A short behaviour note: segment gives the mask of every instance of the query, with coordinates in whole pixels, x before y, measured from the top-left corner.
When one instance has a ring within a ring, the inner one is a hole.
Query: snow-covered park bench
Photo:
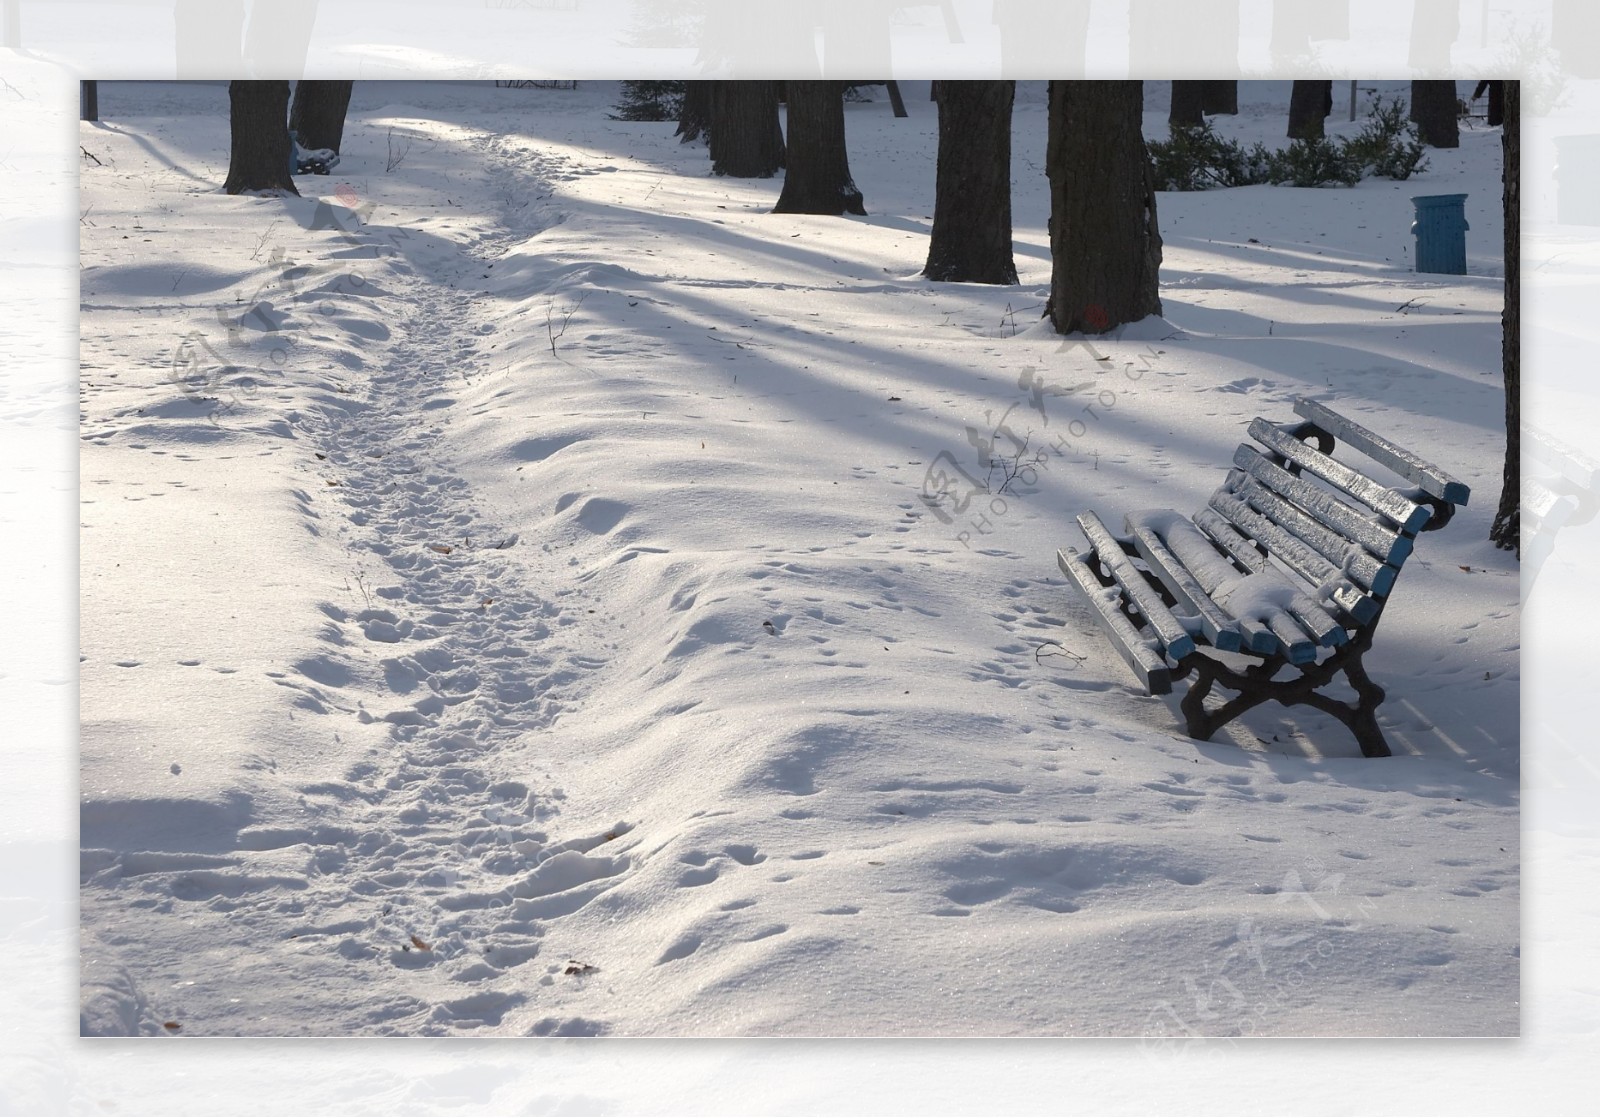
[[[1226,480],[1192,518],[1164,509],[1128,513],[1123,536],[1115,536],[1092,511],[1077,517],[1090,549],[1057,551],[1058,565],[1086,596],[1106,633],[1150,694],[1169,694],[1174,679],[1196,676],[1181,704],[1190,736],[1207,741],[1215,731],[1260,703],[1307,704],[1333,715],[1351,729],[1366,757],[1391,755],[1375,716],[1385,691],[1370,680],[1362,664],[1399,573],[1419,532],[1440,529],[1469,498],[1469,488],[1437,467],[1310,399],[1296,398],[1297,423],[1278,425],[1257,417],[1248,433],[1261,446],[1239,445]],[[1395,476],[1389,484],[1365,462],[1360,470],[1330,457],[1338,441]],[[1342,674],[1358,696],[1354,706],[1325,692]],[[1237,694],[1210,709],[1205,699],[1217,684]]]

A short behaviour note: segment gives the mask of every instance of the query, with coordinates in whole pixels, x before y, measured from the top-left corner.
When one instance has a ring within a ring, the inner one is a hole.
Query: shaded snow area
[[[81,1030],[88,1035],[593,1035],[996,1034],[1145,1036],[1516,1034],[1519,1020],[1518,569],[1486,541],[1502,468],[1500,136],[1479,126],[1410,182],[1161,195],[1163,316],[1093,340],[1058,338],[1039,318],[1049,282],[1044,84],[1021,83],[1014,126],[1017,287],[925,282],[937,131],[924,84],[903,121],[881,100],[847,107],[851,163],[869,218],[773,216],[779,181],[718,179],[671,125],[608,120],[615,82],[559,90],[358,82],[336,174],[298,179],[304,197],[226,197],[227,98],[222,84],[101,83],[101,124],[81,124]],[[1367,666],[1390,693],[1379,717],[1397,756],[1365,761],[1341,725],[1310,708],[1262,708],[1204,744],[1183,736],[1177,698],[1145,697],[1054,563],[1083,510],[1199,509],[1256,415],[1289,422],[1295,394],[1316,397],[1467,481],[1472,503],[1410,558]],[[1412,273],[1411,195],[1467,192],[1469,276]],[[1281,143],[1289,83],[1245,83],[1224,135]],[[1165,136],[1165,85],[1151,84],[1147,134]]]

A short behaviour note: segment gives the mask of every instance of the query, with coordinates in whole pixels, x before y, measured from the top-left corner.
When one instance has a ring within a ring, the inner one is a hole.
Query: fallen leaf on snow
[[[417,936],[413,934],[410,938],[411,944],[421,951],[427,951],[431,950],[431,945],[423,941]]]

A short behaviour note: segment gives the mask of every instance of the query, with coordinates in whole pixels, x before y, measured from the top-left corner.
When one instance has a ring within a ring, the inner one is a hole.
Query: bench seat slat
[[[1296,397],[1294,411],[1341,441],[1392,470],[1432,496],[1455,505],[1466,505],[1470,496],[1470,487],[1431,463],[1307,397]]]
[[[1391,489],[1385,488],[1351,468],[1320,452],[1259,416],[1249,426],[1249,435],[1280,456],[1336,487],[1398,525],[1406,533],[1415,534],[1433,517],[1432,508],[1412,501]]]
[[[1316,642],[1281,608],[1271,608],[1259,615],[1245,613],[1231,604],[1218,600],[1225,584],[1237,584],[1240,578],[1258,573],[1248,570],[1242,574],[1190,521],[1166,510],[1129,514],[1128,527],[1141,554],[1147,545],[1171,552],[1204,591],[1207,607],[1217,611],[1243,634],[1245,648],[1264,655],[1281,654],[1294,663],[1308,663],[1316,658]],[[1272,580],[1278,589],[1288,589],[1286,580],[1279,578]]]
[[[1277,639],[1262,625],[1240,622],[1211,600],[1211,588],[1234,575],[1234,569],[1201,536],[1197,539],[1204,552],[1180,537],[1175,545],[1171,534],[1187,521],[1171,509],[1149,509],[1128,513],[1122,523],[1138,552],[1174,597],[1200,620],[1200,630],[1215,649],[1232,654],[1245,647],[1257,653],[1268,653],[1277,647]]]
[[[1215,532],[1205,533],[1225,549],[1236,562],[1253,574],[1267,574],[1278,580],[1289,592],[1288,612],[1319,647],[1336,647],[1347,642],[1349,637],[1344,625],[1323,605],[1309,596],[1302,584],[1276,566],[1247,540],[1218,516],[1222,525],[1231,529],[1222,538]],[[1202,529],[1201,519],[1206,514],[1216,517],[1215,510],[1208,509],[1194,520]]]
[[[1231,471],[1226,485],[1213,496],[1212,505],[1251,535],[1256,535],[1250,523],[1245,523],[1217,501],[1226,494],[1239,503],[1240,509],[1252,512],[1283,530],[1327,561],[1333,569],[1343,571],[1361,587],[1376,595],[1387,595],[1398,572],[1398,567],[1382,563],[1364,549],[1321,527],[1294,507],[1238,471]],[[1274,540],[1256,537],[1272,551]]]
[[[1071,548],[1057,551],[1058,565],[1066,576],[1075,583],[1096,612],[1102,626],[1116,648],[1149,694],[1170,694],[1172,686],[1172,675],[1162,656],[1149,646],[1116,604],[1115,599],[1122,589],[1102,587],[1086,558]]]
[[[1171,612],[1156,590],[1133,565],[1118,542],[1094,512],[1086,512],[1077,518],[1086,539],[1102,565],[1123,588],[1126,595],[1149,623],[1155,636],[1173,661],[1180,660],[1194,650],[1194,639]]]
[[[1361,545],[1379,560],[1397,567],[1409,556],[1414,546],[1412,538],[1389,529],[1341,501],[1333,493],[1281,468],[1247,444],[1241,444],[1235,451],[1234,464],[1256,482],[1291,504],[1301,513],[1334,534]]]
[[[1317,654],[1317,643],[1298,623],[1291,613],[1284,611],[1274,611],[1264,618],[1266,625],[1277,639],[1283,654],[1291,664],[1303,664],[1315,661]]]
[[[1195,515],[1194,523],[1240,562],[1248,566],[1254,561],[1265,562],[1250,540],[1214,509],[1206,508]],[[1341,578],[1330,589],[1329,600],[1357,624],[1364,625],[1377,616],[1380,608],[1376,600],[1363,593],[1348,581]]]

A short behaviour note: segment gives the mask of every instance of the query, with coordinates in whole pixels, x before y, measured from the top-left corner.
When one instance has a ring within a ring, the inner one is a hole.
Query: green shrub
[[[1287,184],[1299,187],[1315,187],[1331,184],[1354,185],[1362,176],[1362,166],[1348,158],[1343,145],[1323,137],[1314,139],[1296,139],[1286,148],[1270,154],[1267,170],[1267,180],[1275,185]]]
[[[1216,136],[1209,121],[1197,126],[1176,126],[1171,129],[1171,138],[1168,142],[1154,141],[1147,144],[1154,166],[1155,190],[1192,191],[1246,185],[1260,181],[1257,152],[1247,153],[1239,143]]]
[[[1403,181],[1427,166],[1424,150],[1414,124],[1406,118],[1404,106],[1398,97],[1387,102],[1370,92],[1367,118],[1362,131],[1346,142],[1346,154],[1361,166],[1363,174]]]
[[[1406,119],[1404,106],[1398,98],[1388,102],[1372,95],[1363,131],[1348,140],[1293,140],[1286,148],[1275,151],[1258,142],[1247,151],[1238,142],[1216,136],[1209,121],[1197,126],[1172,127],[1169,140],[1148,142],[1156,190],[1191,191],[1265,183],[1310,187],[1334,184],[1353,185],[1363,177],[1374,176],[1402,180],[1426,168],[1426,158],[1414,125]]]
[[[615,107],[617,111],[613,118],[630,121],[676,121],[680,114],[685,83],[681,81],[623,81],[621,100]]]

